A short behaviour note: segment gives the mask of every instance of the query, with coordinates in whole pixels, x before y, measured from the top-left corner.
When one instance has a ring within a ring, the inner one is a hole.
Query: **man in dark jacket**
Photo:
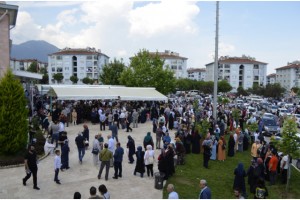
[[[78,149],[78,153],[79,159],[80,164],[82,164],[82,160],[84,156],[85,152],[85,139],[82,135],[82,133],[78,133],[78,135],[75,139],[76,144]]]
[[[26,186],[26,181],[31,177],[31,173],[33,176],[33,182],[34,184],[33,189],[40,190],[40,189],[37,185],[37,173],[38,169],[37,164],[37,155],[35,151],[35,147],[33,145],[29,145],[28,153],[26,154],[25,159],[25,169],[27,174],[25,178],[23,178],[23,185]]]
[[[118,177],[122,178],[122,164],[124,152],[124,149],[121,147],[119,142],[117,142],[116,148],[113,158],[114,156],[114,167],[115,173],[113,178],[116,179],[118,179]]]

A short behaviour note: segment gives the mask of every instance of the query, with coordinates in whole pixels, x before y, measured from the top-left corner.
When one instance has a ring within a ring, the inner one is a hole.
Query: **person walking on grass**
[[[203,179],[201,180],[200,181],[200,185],[199,185],[201,189],[199,196],[199,199],[211,199],[211,191],[209,187],[207,185],[207,181]]]
[[[61,167],[61,163],[60,150],[55,150],[55,154],[56,154],[54,161],[54,167],[55,173],[54,180],[57,184],[61,184],[59,179],[58,178],[59,171]]]

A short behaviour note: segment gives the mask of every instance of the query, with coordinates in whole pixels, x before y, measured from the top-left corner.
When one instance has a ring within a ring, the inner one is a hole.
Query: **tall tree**
[[[55,73],[57,74],[53,74],[53,79],[57,81],[59,84],[63,79],[64,77],[62,73]]]
[[[27,70],[29,72],[37,73],[38,71],[38,65],[36,61],[35,61],[31,63]]]
[[[49,77],[47,73],[45,75],[44,73],[41,81],[40,80],[41,84],[49,84]]]
[[[99,77],[100,80],[103,84],[108,85],[120,85],[120,81],[119,80],[122,73],[126,67],[122,60],[118,61],[115,57],[113,61],[103,67],[102,72]]]
[[[20,151],[25,149],[27,143],[28,133],[28,109],[26,108],[26,104],[27,106],[24,90],[20,82],[14,76],[9,69],[4,76],[0,81],[0,134],[0,155],[12,155]]]
[[[289,159],[287,163],[289,165],[288,170],[288,174],[292,173],[291,172],[290,167],[290,161],[291,157],[294,158],[299,158],[300,154],[300,148],[299,150],[300,142],[300,137],[296,135],[298,134],[297,124],[294,118],[288,118],[284,121],[282,135],[282,139],[278,142],[275,143],[279,151],[283,152],[285,154],[283,155],[288,155]],[[290,175],[288,175],[288,179],[286,187],[286,192],[288,191]]]
[[[124,70],[121,75],[120,80],[121,84],[126,86],[137,87],[155,87],[160,93],[167,94],[175,89],[175,82],[174,73],[169,68],[163,69],[164,62],[159,56],[157,52],[155,55],[150,54],[146,49],[139,51],[135,56],[131,58],[131,62],[129,67]]]

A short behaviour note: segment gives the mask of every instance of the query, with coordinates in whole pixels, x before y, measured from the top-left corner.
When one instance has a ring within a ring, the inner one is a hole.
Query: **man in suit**
[[[201,181],[200,179],[200,186],[201,190],[199,195],[199,199],[211,199],[211,191],[209,187],[208,188],[206,180],[202,179]]]

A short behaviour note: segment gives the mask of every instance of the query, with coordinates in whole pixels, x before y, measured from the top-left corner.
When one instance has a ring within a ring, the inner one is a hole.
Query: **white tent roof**
[[[117,99],[126,101],[130,100],[139,101],[167,101],[167,97],[155,90],[155,88],[149,88],[127,87],[121,86],[99,85],[50,85],[50,89],[51,87],[59,100],[85,100],[108,99]]]

